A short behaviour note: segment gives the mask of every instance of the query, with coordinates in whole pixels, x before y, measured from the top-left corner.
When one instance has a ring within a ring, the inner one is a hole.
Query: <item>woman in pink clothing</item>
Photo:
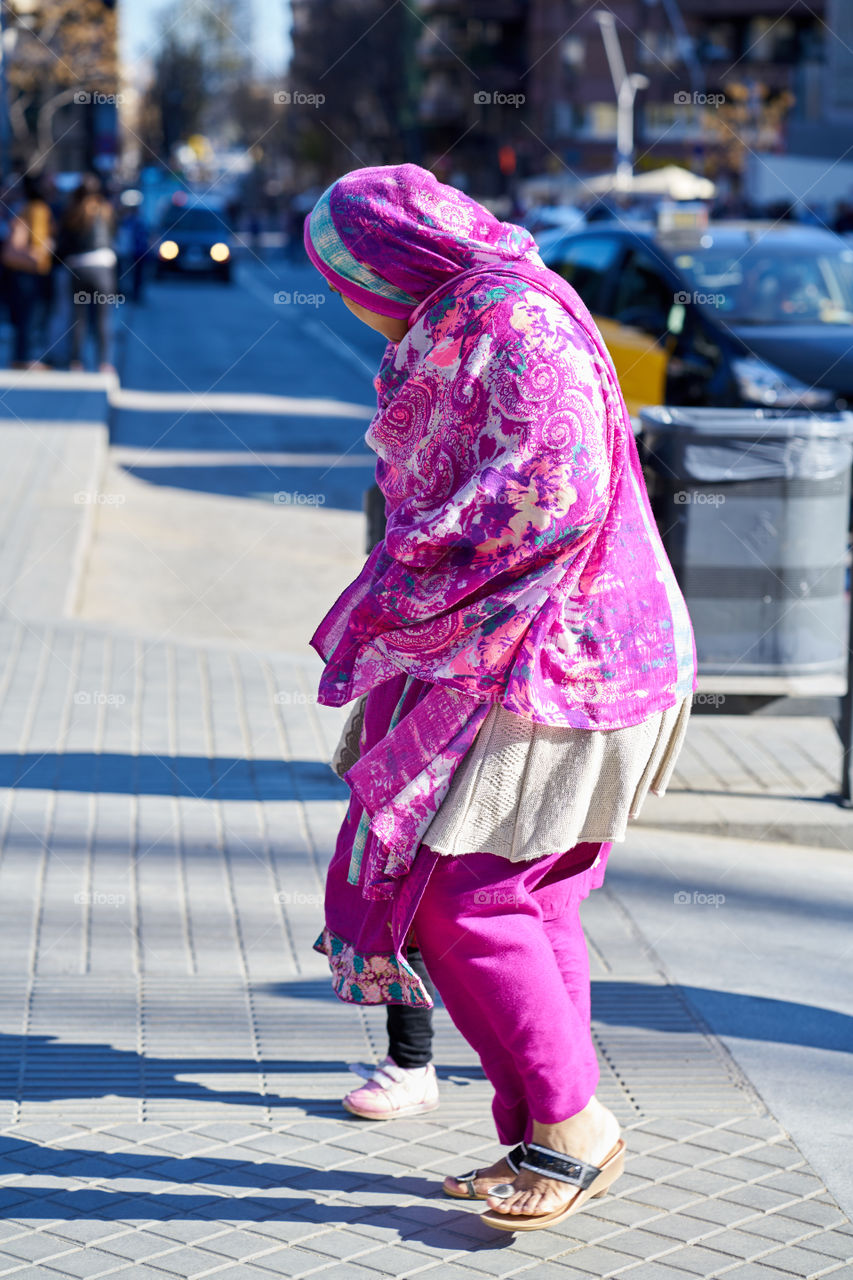
[[[488,1168],[444,1181],[449,1195],[489,1200],[484,1222],[504,1230],[534,1230],[557,1223],[606,1190],[623,1169],[624,1145],[615,1116],[597,1101],[598,1067],[590,1033],[588,960],[577,908],[602,881],[607,856],[649,790],[663,792],[683,737],[695,683],[695,649],[690,621],[652,517],[628,417],[608,353],[588,311],[570,285],[543,266],[530,237],[414,165],[355,170],[326,190],[305,223],[308,256],[356,316],[389,339],[377,378],[378,409],[365,437],[378,456],[376,479],[386,498],[386,535],[311,640],[325,663],[319,700],[335,706],[357,700],[343,739],[358,746],[341,769],[353,793],[328,872],[325,927],[316,945],[329,958],[336,993],[345,1001],[430,1007],[431,999],[405,954],[413,939],[455,1024],[478,1053],[495,1091],[493,1110],[500,1141],[512,1149]]]

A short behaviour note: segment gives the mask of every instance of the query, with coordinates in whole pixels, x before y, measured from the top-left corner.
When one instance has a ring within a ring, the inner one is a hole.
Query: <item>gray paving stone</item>
[[[747,1186],[738,1186],[733,1190],[726,1191],[722,1198],[768,1212],[784,1206],[789,1207],[793,1201],[793,1196],[789,1193],[779,1191],[765,1185],[752,1184]]]
[[[632,1280],[683,1280],[685,1274],[682,1270],[668,1266],[665,1262],[653,1262],[639,1265],[621,1273]]]
[[[668,1221],[668,1215],[662,1214],[660,1209],[630,1200],[608,1196],[586,1210],[586,1217],[593,1213],[598,1221],[609,1222],[621,1226],[640,1226],[647,1223],[654,1223],[657,1231],[657,1223]]]
[[[732,1264],[732,1256],[728,1253],[718,1251],[713,1248],[713,1240],[708,1240],[704,1246],[696,1245],[686,1245],[667,1255],[665,1260],[667,1264],[688,1273],[706,1277],[717,1276],[723,1268]]]
[[[156,1261],[157,1267],[168,1273],[184,1277],[191,1277],[199,1275],[221,1263],[221,1257],[197,1245],[186,1247],[164,1253]]]
[[[715,1223],[728,1226],[753,1222],[764,1216],[753,1207],[734,1203],[729,1200],[704,1199],[695,1201],[683,1210],[686,1216],[705,1222]]]
[[[110,1273],[120,1277],[120,1280],[165,1280],[167,1273],[154,1267],[140,1264],[134,1264],[121,1268],[120,1272]],[[59,1274],[57,1271],[50,1274]]]
[[[417,1272],[417,1280],[444,1280],[472,1280],[477,1273],[473,1270],[463,1266],[454,1264],[441,1263],[436,1266],[429,1266]],[[567,1273],[565,1268],[550,1267],[539,1265],[536,1272],[537,1277],[542,1276],[544,1280],[566,1280]]]
[[[320,1266],[320,1255],[315,1255],[313,1260],[307,1251],[299,1250],[299,1257],[294,1257],[295,1250],[287,1250],[278,1255],[269,1255],[260,1262],[254,1265],[267,1276],[271,1274],[285,1276],[299,1276],[312,1269],[312,1261],[315,1268]],[[318,1273],[326,1280],[378,1280],[379,1273],[358,1263],[347,1262],[342,1264],[336,1263]]]
[[[694,1243],[718,1229],[716,1224],[677,1214],[666,1214],[655,1218],[647,1223],[646,1230],[661,1240],[661,1245],[665,1241],[674,1246],[675,1242]]]
[[[727,1193],[733,1198],[738,1191],[744,1189],[740,1180],[724,1176],[709,1168],[681,1171],[677,1178],[677,1185],[681,1188],[708,1196],[722,1195]],[[782,1196],[780,1202],[784,1200]]]
[[[749,1158],[762,1164],[770,1164],[783,1169],[792,1169],[803,1164],[803,1158],[797,1149],[790,1145],[782,1143],[772,1144],[765,1143],[749,1151]]]
[[[700,1150],[725,1152],[734,1155],[748,1152],[750,1156],[761,1146],[761,1140],[751,1135],[724,1128],[698,1131],[690,1140],[690,1145]]]
[[[116,1240],[100,1241],[97,1247],[104,1253],[125,1259],[141,1261],[151,1258],[155,1255],[164,1254],[175,1247],[177,1242],[168,1240],[162,1236],[152,1234],[147,1228],[141,1228]]]
[[[843,1231],[849,1230],[849,1224],[844,1215],[835,1204],[829,1204],[817,1198],[810,1199],[794,1203],[786,1207],[785,1212],[786,1217],[812,1224],[816,1226],[837,1227]]]
[[[0,1240],[11,1240],[25,1234],[27,1229],[14,1222],[4,1221],[0,1220]]]
[[[723,1127],[731,1132],[746,1135],[771,1142],[785,1136],[783,1131],[777,1121],[769,1115],[738,1117],[725,1121]]]
[[[580,1251],[569,1253],[564,1260],[579,1271],[604,1278],[614,1274],[632,1265],[637,1260],[627,1254],[620,1253],[615,1250],[602,1246],[587,1246]]]
[[[52,1262],[44,1262],[40,1264],[40,1269],[44,1269],[46,1274],[58,1273],[65,1277],[76,1277],[80,1280],[87,1280],[91,1277],[99,1276],[109,1269],[113,1260],[107,1255],[100,1253],[93,1247],[73,1254],[66,1254]]]
[[[754,1231],[743,1229],[727,1229],[722,1232],[708,1237],[704,1242],[708,1248],[725,1253],[730,1253],[736,1258],[748,1261],[761,1255],[768,1254],[778,1249],[779,1239],[761,1233],[766,1217],[762,1222],[756,1223]]]
[[[819,1253],[853,1264],[853,1239],[839,1232],[822,1232],[808,1238],[804,1243],[804,1247]]]
[[[218,1231],[204,1240],[204,1246],[208,1251],[234,1259],[250,1259],[276,1248],[276,1242],[271,1238],[241,1230]]]
[[[674,1185],[652,1184],[646,1184],[635,1190],[634,1194],[630,1198],[640,1203],[673,1211],[681,1210],[700,1202],[702,1198],[696,1191]],[[622,1198],[621,1191],[617,1197]]]
[[[809,1170],[787,1170],[776,1174],[769,1178],[763,1179],[762,1185],[788,1193],[799,1198],[804,1198],[822,1192],[824,1188],[820,1179]]]
[[[617,1251],[625,1253],[633,1257],[643,1259],[649,1259],[672,1248],[674,1242],[666,1237],[659,1235],[653,1226],[647,1230],[631,1229],[624,1230],[608,1238],[607,1245]]]
[[[263,1269],[256,1264],[248,1262],[242,1262],[234,1266],[226,1267],[213,1273],[217,1280],[269,1280],[271,1272]],[[141,1268],[145,1275],[139,1275],[139,1280],[163,1280],[170,1274],[158,1269]],[[121,1271],[119,1280],[124,1280],[131,1272]]]
[[[4,1241],[3,1252],[10,1257],[34,1262],[64,1253],[73,1253],[76,1247],[71,1241],[63,1241],[34,1231],[16,1240]]]
[[[761,1162],[752,1152],[749,1156],[741,1156],[731,1157],[714,1163],[713,1171],[724,1176],[732,1177],[745,1182],[751,1182],[761,1179],[763,1185],[784,1190],[791,1189],[798,1174],[787,1170],[778,1174],[770,1175],[767,1164]],[[818,1179],[814,1181],[818,1184],[803,1189],[802,1194],[809,1194],[821,1186]],[[787,1185],[781,1179],[791,1179],[791,1183]]]
[[[515,1234],[512,1238],[512,1251],[519,1256],[520,1263],[526,1255],[530,1260],[535,1259],[540,1262],[549,1259],[554,1260],[568,1256],[582,1246],[584,1241],[575,1234],[572,1222],[572,1230],[570,1235],[561,1229],[558,1240],[552,1232],[528,1232]]]
[[[779,1269],[797,1276],[802,1280],[810,1280],[814,1276],[820,1275],[833,1265],[826,1254],[814,1251],[806,1246],[788,1246],[768,1256],[767,1263]]]
[[[82,1219],[71,1221],[64,1221],[53,1224],[45,1234],[55,1238],[59,1247],[69,1241],[82,1244],[101,1243],[113,1238],[118,1239],[129,1234],[128,1227],[126,1223],[102,1221],[95,1219]]]
[[[573,1241],[591,1244],[617,1238],[621,1233],[620,1226],[591,1213],[579,1214],[568,1220],[564,1229],[567,1234]],[[533,1233],[526,1233],[518,1238],[525,1248],[532,1248],[538,1252],[538,1245]]]
[[[747,1220],[739,1227],[743,1232],[753,1234],[763,1239],[769,1239],[779,1242],[787,1243],[799,1240],[815,1231],[815,1225],[802,1220],[790,1218],[787,1211],[761,1215]]]
[[[185,1219],[176,1217],[166,1217],[162,1220],[158,1220],[146,1223],[144,1229],[152,1235],[169,1242],[191,1243],[216,1237],[221,1231],[221,1227],[204,1220]]]
[[[518,1260],[511,1245],[493,1244],[493,1231],[481,1226],[473,1238],[480,1247],[469,1247],[462,1256],[454,1259],[457,1265],[468,1267],[475,1275],[503,1277],[515,1274],[518,1269]]]
[[[725,1273],[725,1280],[782,1280],[782,1277],[790,1274],[762,1262],[753,1262],[731,1269]]]
[[[359,1264],[379,1272],[383,1275],[406,1277],[424,1266],[424,1255],[414,1250],[397,1245],[382,1248],[361,1254],[358,1259]]]
[[[627,1163],[626,1167],[631,1174],[654,1181],[665,1179],[683,1181],[684,1167],[679,1163],[667,1159],[661,1154],[655,1155],[642,1155]]]

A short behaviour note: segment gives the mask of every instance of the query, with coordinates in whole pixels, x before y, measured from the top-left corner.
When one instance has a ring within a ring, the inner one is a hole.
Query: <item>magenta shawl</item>
[[[327,190],[306,223],[306,243],[315,264],[348,295],[386,314],[408,314],[409,331],[398,345],[389,344],[376,380],[379,407],[365,438],[378,455],[377,480],[386,498],[387,535],[318,628],[311,642],[326,662],[319,701],[340,706],[400,672],[469,696],[474,706],[500,699],[508,710],[537,722],[588,729],[607,729],[637,724],[695,689],[695,651],[690,620],[652,516],[629,419],[609,355],[588,310],[569,284],[543,266],[527,231],[501,223],[479,205],[414,165],[356,170]]]

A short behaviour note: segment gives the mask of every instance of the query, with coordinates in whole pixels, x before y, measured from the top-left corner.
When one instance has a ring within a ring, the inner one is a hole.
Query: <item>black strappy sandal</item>
[[[621,1138],[598,1167],[534,1143],[527,1144],[527,1153],[520,1166],[546,1177],[556,1179],[577,1189],[566,1205],[548,1213],[532,1215],[505,1213],[490,1210],[479,1216],[488,1225],[504,1231],[532,1231],[556,1225],[582,1208],[587,1201],[603,1195],[624,1170],[625,1144]],[[504,1199],[515,1193],[516,1188],[509,1184],[497,1184],[489,1193],[493,1198]]]
[[[484,1200],[488,1198],[488,1194],[478,1194],[475,1190],[474,1183],[476,1178],[483,1176],[483,1170],[474,1170],[452,1180],[466,1188],[463,1192],[448,1190],[446,1178],[443,1186],[444,1193],[453,1198],[472,1200]],[[517,1175],[527,1152],[527,1145],[523,1143],[517,1146],[504,1157],[512,1172]],[[509,1185],[499,1183],[495,1185]]]

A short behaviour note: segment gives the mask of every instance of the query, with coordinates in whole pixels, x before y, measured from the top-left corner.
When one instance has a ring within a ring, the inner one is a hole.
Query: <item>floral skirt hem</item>
[[[343,1001],[356,1004],[383,1004],[394,1003],[429,1008],[433,1004],[420,978],[405,960],[391,953],[365,955],[361,953],[326,926],[312,948],[327,957],[332,974],[332,986],[337,996]]]

